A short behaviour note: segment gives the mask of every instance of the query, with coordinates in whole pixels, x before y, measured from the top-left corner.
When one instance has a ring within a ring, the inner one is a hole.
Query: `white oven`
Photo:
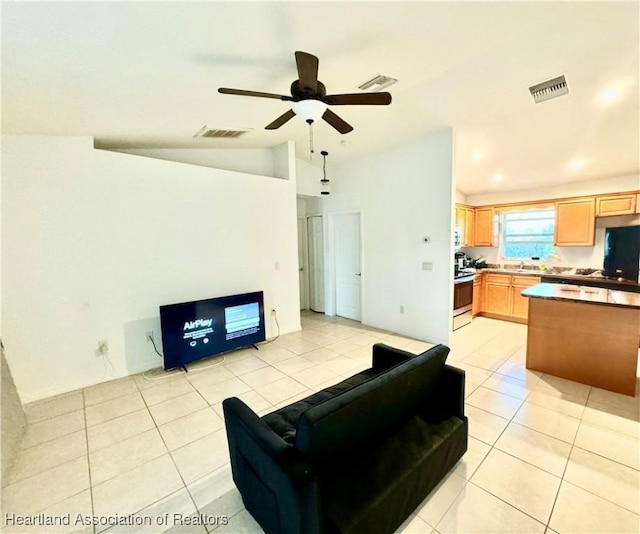
[[[473,283],[475,275],[471,274],[454,278],[454,292],[453,315],[453,331],[470,323],[472,319],[473,287]]]

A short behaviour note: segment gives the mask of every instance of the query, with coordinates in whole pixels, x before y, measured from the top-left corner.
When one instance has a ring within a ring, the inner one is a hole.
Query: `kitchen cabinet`
[[[563,200],[555,202],[556,212],[556,222],[554,232],[554,244],[558,246],[593,246],[595,235],[595,210],[596,204],[594,196],[581,198]]]
[[[528,311],[528,299],[520,294],[525,289],[541,282],[541,278],[538,276],[485,273],[484,294],[484,304],[482,309],[482,313],[490,317],[523,323],[527,323]]]
[[[631,194],[600,196],[596,197],[596,217],[626,215],[633,214],[636,212],[637,194],[629,193]]]
[[[472,316],[475,316],[482,312],[483,305],[483,279],[484,277],[483,272],[475,275],[473,286]]]
[[[474,246],[474,230],[475,212],[474,208],[460,205],[456,205],[456,226],[459,227],[461,235],[461,246]]]
[[[494,207],[489,207],[487,208],[478,208],[475,210],[474,233],[474,246],[496,246],[495,241],[494,216]]]
[[[638,214],[640,214],[640,193],[639,193],[637,194],[636,195],[636,208],[635,212]]]

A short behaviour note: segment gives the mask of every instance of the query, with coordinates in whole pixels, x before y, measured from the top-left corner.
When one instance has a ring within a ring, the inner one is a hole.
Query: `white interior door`
[[[307,218],[308,253],[309,289],[309,308],[314,311],[324,313],[325,309],[324,294],[324,251],[323,228],[323,220],[321,216],[315,216]]]
[[[297,222],[298,236],[298,249],[299,273],[300,309],[308,309],[309,305],[308,300],[308,285],[307,252],[307,226],[305,218],[298,218]]]
[[[340,316],[360,321],[361,317],[361,234],[360,213],[336,215],[334,221],[334,235],[336,270],[336,313]]]

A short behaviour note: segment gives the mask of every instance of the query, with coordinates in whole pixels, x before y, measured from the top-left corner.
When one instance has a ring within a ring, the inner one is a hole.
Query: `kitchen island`
[[[541,283],[522,291],[522,295],[529,298],[526,368],[627,395],[635,396],[638,355],[640,340],[640,294],[624,291],[565,284]]]

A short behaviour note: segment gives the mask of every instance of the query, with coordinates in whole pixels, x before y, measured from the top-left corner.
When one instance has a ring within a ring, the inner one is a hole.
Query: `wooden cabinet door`
[[[521,292],[529,287],[540,283],[541,279],[540,277],[528,276],[513,276],[511,288],[512,292],[511,298],[512,306],[511,315],[518,318],[524,319],[528,319],[528,310],[529,298],[521,296]]]
[[[487,274],[484,287],[484,311],[488,313],[492,313],[504,315],[509,315],[511,310],[511,306],[510,275]]]
[[[494,241],[494,212],[493,208],[480,208],[475,210],[474,241],[475,246],[495,246]]]
[[[463,238],[462,242],[464,246],[473,246],[475,242],[474,237],[475,210],[470,208],[464,208],[464,225]]]
[[[473,289],[472,316],[475,316],[484,311],[483,308],[483,277],[482,272],[481,274],[477,274],[474,280]]]
[[[636,195],[636,208],[635,212],[638,213],[640,213],[640,193],[639,193],[637,194]]]
[[[556,202],[556,218],[554,244],[558,246],[593,246],[595,233],[595,197],[584,198],[565,200]]]
[[[634,214],[636,207],[636,194],[628,194],[626,195],[620,195],[600,196],[596,197],[596,216],[612,216]]]

